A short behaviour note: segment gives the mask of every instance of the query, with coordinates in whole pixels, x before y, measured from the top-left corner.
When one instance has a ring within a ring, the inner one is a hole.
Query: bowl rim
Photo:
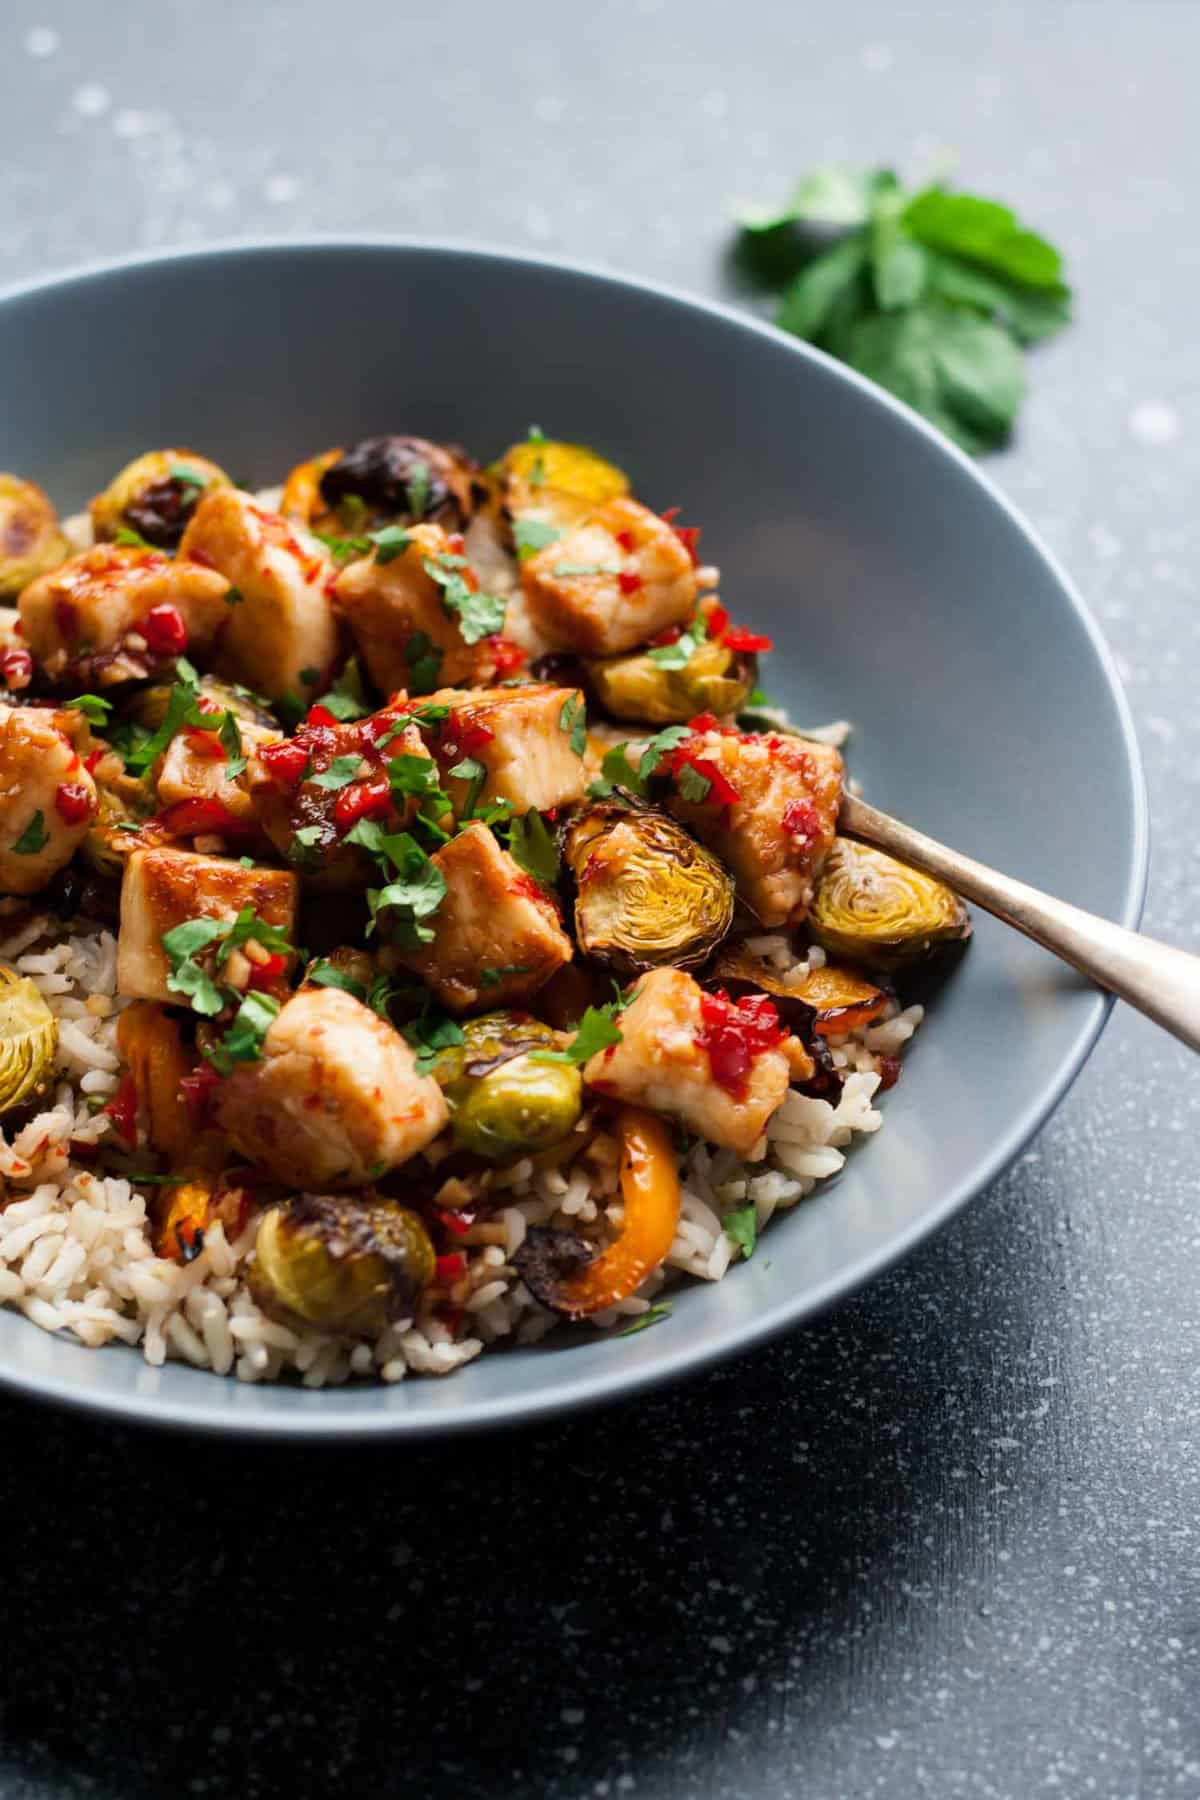
[[[444,1413],[412,1414],[393,1410],[347,1415],[329,1411],[228,1413],[168,1397],[113,1393],[0,1364],[0,1390],[136,1425],[198,1433],[286,1441],[333,1439],[340,1441],[429,1440],[532,1424],[605,1403],[615,1403],[689,1377],[755,1348],[824,1312],[906,1257],[1000,1176],[1062,1101],[1080,1073],[1112,1011],[1114,998],[1096,989],[1052,1080],[1012,1121],[973,1170],[941,1193],[937,1202],[881,1248],[865,1253],[813,1291],[759,1319],[727,1327],[698,1349],[663,1350],[654,1362],[583,1376],[550,1393],[518,1392],[501,1403],[468,1400]],[[1088,640],[1107,684],[1130,777],[1132,823],[1125,897],[1116,922],[1136,930],[1144,909],[1149,872],[1150,830],[1146,777],[1131,710],[1113,655],[1080,592],[1034,526],[975,462],[909,406],[835,358],[737,306],[661,282],[579,260],[473,240],[401,234],[335,232],[285,236],[240,236],[95,260],[0,286],[0,308],[98,280],[138,273],[168,264],[301,255],[392,252],[523,266],[537,273],[572,276],[603,289],[630,290],[713,317],[823,367],[834,379],[855,388],[867,405],[889,413],[968,474],[1047,566]]]

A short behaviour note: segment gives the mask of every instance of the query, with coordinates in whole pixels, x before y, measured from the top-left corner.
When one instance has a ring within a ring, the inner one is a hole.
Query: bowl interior
[[[763,680],[799,722],[852,719],[849,764],[871,799],[962,849],[1087,908],[1131,922],[1140,906],[1146,859],[1145,811],[1136,747],[1111,666],[1080,605],[1026,528],[965,461],[904,410],[806,348],[718,309],[592,272],[452,247],[315,244],[202,252],[86,273],[0,298],[0,464],[38,479],[65,510],[78,506],[135,452],[168,442],[207,452],[254,486],[278,480],[293,460],[329,444],[392,428],[456,440],[486,458],[536,422],[550,435],[581,438],[613,455],[651,505],[680,504],[724,574],[722,598],[737,618],[775,637]],[[319,1434],[444,1431],[544,1413],[685,1371],[808,1314],[885,1265],[998,1172],[1061,1095],[1100,1029],[1106,1002],[1037,949],[982,917],[968,955],[934,1003],[875,1139],[859,1144],[843,1175],[770,1229],[768,1251],[718,1286],[682,1289],[668,1324],[633,1337],[486,1355],[449,1381],[327,1391],[250,1387],[173,1365],[156,1371],[123,1348],[96,1354],[0,1312],[0,1379],[49,1396],[179,1425]]]

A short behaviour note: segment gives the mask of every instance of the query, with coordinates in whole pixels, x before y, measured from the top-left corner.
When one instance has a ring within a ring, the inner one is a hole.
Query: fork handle
[[[843,796],[838,827],[846,835],[882,849],[902,861],[945,882],[957,892],[1071,964],[1095,983],[1120,997],[1195,1050],[1200,1050],[1200,958],[1115,924],[996,871],[948,847],[853,796]]]

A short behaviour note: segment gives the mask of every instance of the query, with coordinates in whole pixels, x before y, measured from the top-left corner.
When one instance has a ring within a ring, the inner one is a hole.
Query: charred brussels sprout
[[[35,578],[59,565],[69,555],[69,545],[60,530],[54,508],[45,493],[34,484],[0,471],[0,598],[14,598]]]
[[[574,525],[607,502],[627,494],[630,486],[623,472],[584,446],[532,437],[509,448],[498,467],[504,484],[505,507],[517,526],[518,551],[521,547],[520,521],[536,521],[550,530],[550,536],[529,542],[527,549],[536,548]]]
[[[498,1010],[463,1023],[463,1042],[443,1051],[431,1071],[445,1092],[456,1147],[493,1163],[503,1163],[550,1148],[568,1135],[579,1118],[583,1098],[580,1070],[567,1064],[538,1061],[533,1053],[555,1049],[560,1041],[552,1028],[526,1015]]]
[[[121,470],[108,487],[91,501],[90,512],[97,541],[114,540],[121,530],[131,531],[159,549],[175,550],[202,494],[211,487],[231,485],[229,477],[214,463],[187,450],[169,449],[143,454]]]
[[[656,724],[683,723],[702,711],[719,716],[737,713],[745,705],[757,679],[755,658],[734,651],[711,639],[698,645],[682,669],[664,667],[645,652],[604,659],[586,659],[584,665],[588,684],[603,710],[612,718]]]
[[[770,996],[793,1032],[811,1048],[812,1031],[823,1037],[845,1034],[879,1017],[893,997],[889,989],[872,983],[853,970],[830,961],[810,970],[804,962],[797,969],[781,969],[742,943],[722,951],[709,972],[709,980],[736,994],[765,993]]]
[[[653,808],[601,801],[583,808],[570,819],[563,835],[563,856],[575,879],[575,932],[581,953],[628,975],[663,966],[686,968],[702,963],[730,929],[734,913],[734,882],[721,863],[672,820]]]
[[[5,1113],[28,1103],[47,1087],[52,1073],[58,1044],[57,1020],[31,979],[19,977],[11,967],[0,964],[0,1113]]]
[[[966,908],[953,891],[933,878],[916,871],[878,850],[839,836],[823,867],[807,922],[813,937],[828,950],[874,967],[893,968],[929,957],[947,944],[968,938],[972,928]]]
[[[347,524],[354,522],[351,515],[357,512],[362,520],[436,521],[449,529],[461,529],[470,514],[471,465],[461,453],[416,437],[390,435],[368,438],[337,454],[320,472],[316,485],[322,503]]]
[[[435,1258],[429,1235],[417,1214],[383,1197],[304,1195],[266,1211],[258,1228],[255,1259],[247,1275],[251,1293],[264,1312],[284,1323],[312,1326],[330,1332],[369,1336],[411,1313],[420,1294],[433,1278]]]

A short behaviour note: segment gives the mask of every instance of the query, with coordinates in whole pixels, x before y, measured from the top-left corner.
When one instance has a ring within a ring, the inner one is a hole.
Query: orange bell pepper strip
[[[325,471],[343,454],[341,448],[334,448],[292,468],[286,480],[280,504],[280,512],[286,518],[306,526],[313,525],[327,510],[320,492],[320,480]]]
[[[584,1317],[612,1306],[634,1293],[650,1273],[665,1260],[674,1238],[680,1211],[681,1196],[677,1157],[669,1126],[659,1117],[641,1109],[626,1106],[617,1113],[615,1128],[620,1147],[620,1184],[625,1216],[620,1236],[590,1262],[555,1285],[551,1293],[538,1293],[554,1310],[571,1317]]]
[[[789,991],[816,1010],[815,1031],[822,1036],[833,1036],[848,1033],[873,1020],[886,1008],[889,994],[849,969],[833,963],[827,963],[809,974],[802,983]]]

